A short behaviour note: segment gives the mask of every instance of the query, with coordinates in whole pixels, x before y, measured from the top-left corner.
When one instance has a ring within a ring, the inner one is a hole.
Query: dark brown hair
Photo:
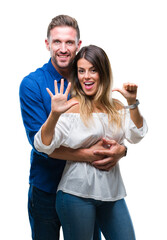
[[[109,59],[107,55],[103,49],[94,45],[88,45],[90,46],[83,47],[78,53],[75,58],[73,63],[72,78],[72,95],[78,99],[80,103],[80,112],[83,122],[87,125],[88,120],[92,117],[92,112],[94,112],[94,106],[101,111],[107,113],[110,121],[116,123],[116,127],[120,127],[121,121],[119,112],[118,112],[115,104],[115,100],[113,100],[111,96],[112,92],[113,78],[111,67]],[[100,83],[98,89],[96,93],[93,97],[91,96],[87,96],[82,89],[82,88],[78,79],[78,74],[77,61],[82,58],[83,58],[90,62],[99,74],[100,79]]]
[[[66,26],[71,27],[75,29],[77,33],[77,37],[79,41],[80,37],[80,32],[78,24],[75,18],[73,18],[67,15],[60,15],[56,16],[55,18],[53,18],[48,27],[47,32],[47,36],[48,40],[50,36],[50,31],[54,28],[60,26]]]

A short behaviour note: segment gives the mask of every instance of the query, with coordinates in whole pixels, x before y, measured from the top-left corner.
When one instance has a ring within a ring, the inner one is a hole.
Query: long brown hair
[[[113,84],[113,76],[111,68],[110,62],[107,55],[103,49],[94,45],[91,45],[84,47],[79,51],[74,60],[72,73],[72,96],[77,98],[80,103],[80,112],[81,118],[86,125],[91,118],[92,114],[95,110],[95,108],[102,112],[108,113],[109,121],[115,123],[117,127],[120,127],[121,123],[120,115],[116,107],[116,103],[111,97],[112,88]],[[92,97],[86,95],[83,90],[78,79],[78,74],[77,63],[80,58],[83,58],[90,62],[94,66],[96,70],[99,74],[100,80],[100,84],[96,94]]]

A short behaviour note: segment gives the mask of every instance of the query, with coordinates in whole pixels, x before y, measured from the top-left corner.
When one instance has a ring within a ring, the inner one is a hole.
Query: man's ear
[[[50,45],[48,39],[45,39],[45,44],[48,51],[50,51]]]
[[[81,46],[82,42],[83,41],[79,40],[77,49],[77,53],[79,51]]]

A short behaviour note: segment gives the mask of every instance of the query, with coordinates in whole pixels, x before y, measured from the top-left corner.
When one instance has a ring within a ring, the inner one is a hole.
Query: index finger
[[[114,164],[115,163],[111,157],[106,157],[108,158],[105,158],[101,160],[97,160],[92,162],[91,164],[94,166],[100,166],[98,167],[102,166],[100,167],[104,166],[103,167],[109,164]]]
[[[92,152],[96,155],[104,155],[102,156],[106,155],[109,156],[107,155],[112,156],[111,150],[106,150],[108,149],[104,150],[95,150]]]

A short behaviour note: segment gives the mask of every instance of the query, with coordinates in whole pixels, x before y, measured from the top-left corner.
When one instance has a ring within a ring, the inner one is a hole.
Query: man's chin
[[[68,63],[58,63],[57,66],[61,69],[67,69],[68,68],[70,64]]]
[[[57,69],[57,67],[61,69],[66,69],[70,66],[70,62],[68,61],[56,61],[52,59],[53,66],[54,65]]]

